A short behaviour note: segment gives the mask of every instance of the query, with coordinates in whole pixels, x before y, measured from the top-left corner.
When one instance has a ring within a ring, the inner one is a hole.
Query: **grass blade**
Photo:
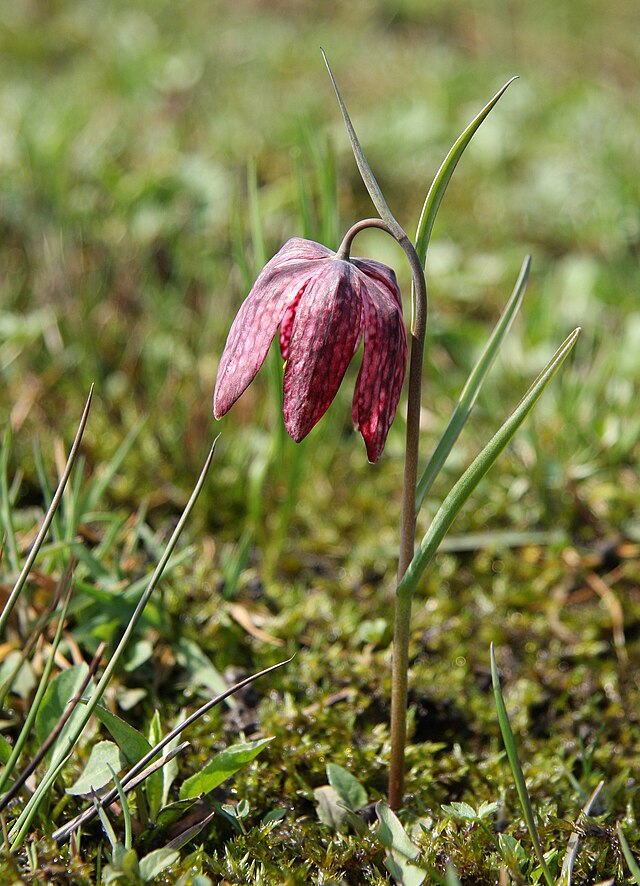
[[[450,150],[437,173],[428,192],[419,221],[416,235],[415,246],[421,261],[425,265],[427,251],[438,210],[452,175],[461,157],[477,130],[510,85],[518,77],[512,77],[494,96],[480,112],[458,138]]]
[[[340,107],[358,169],[372,201],[380,216],[388,225],[394,236],[401,238],[407,235],[396,220],[388,206],[376,179],[367,161],[361,146],[325,53],[323,49],[321,51]]]
[[[548,886],[554,886],[554,882],[545,860],[535,821],[534,815],[522,770],[502,693],[497,669],[493,644],[491,644],[490,650],[492,682],[493,686],[498,719],[511,770],[523,813],[543,875]]]
[[[118,663],[169,560],[201,491],[210,467],[218,437],[211,448],[197,482],[184,510],[168,542],[161,558],[135,609],[133,614],[97,685],[88,700],[82,716],[68,736],[66,755],[70,753],[87,724],[109,683]],[[49,769],[26,805],[11,831],[12,851],[19,846],[40,804],[49,793],[65,761],[65,754],[63,753],[61,763],[54,768]]]
[[[573,868],[577,854],[580,837],[578,831],[573,831],[569,838],[559,881],[557,886],[571,886]],[[600,781],[585,804],[578,818],[578,822],[582,821],[585,817],[589,815],[592,807],[601,791],[604,785],[605,781]]]
[[[623,831],[620,823],[618,823],[616,827],[619,842],[626,861],[635,883],[640,886],[640,868],[630,848]]]
[[[0,513],[5,536],[4,542],[11,571],[17,572],[19,567],[19,552],[13,522],[8,478],[9,456],[11,449],[11,427],[7,426],[4,437],[0,457]]]
[[[119,778],[113,767],[109,766],[111,772],[122,810],[124,826],[124,846],[127,851],[132,848],[132,835],[131,812],[126,794]]]
[[[511,415],[472,463],[453,487],[437,512],[418,549],[397,589],[397,595],[411,597],[422,574],[433,558],[441,542],[461,509],[479,483],[496,461],[534,406],[574,346],[581,329],[577,328],[566,339],[548,364],[536,379]]]
[[[106,643],[101,643],[97,650],[80,687],[73,697],[69,701],[60,717],[32,759],[21,773],[3,799],[4,804],[16,795],[39,764],[44,759],[50,748],[54,746],[57,740],[79,704],[83,694],[96,672],[100,662]],[[56,778],[66,760],[66,755],[63,755],[61,760],[54,752],[51,767],[56,767]]]
[[[529,274],[531,260],[528,255],[524,261],[511,296],[485,347],[468,378],[449,422],[428,464],[419,481],[416,492],[416,512],[419,511],[434,481],[447,459],[472,410],[484,381],[521,306]]]
[[[54,515],[60,503],[63,493],[79,452],[79,448],[89,415],[94,389],[92,385],[83,411],[75,438],[71,448],[65,468],[40,529],[14,587],[0,616],[0,636],[4,633],[7,621],[22,590],[51,524]]]
[[[23,748],[29,736],[39,708],[47,688],[55,657],[62,635],[66,619],[67,611],[73,589],[72,582],[73,564],[70,564],[61,580],[61,588],[63,588],[64,598],[59,614],[57,628],[43,670],[36,693],[30,706],[24,724],[14,745],[10,756],[0,776],[0,794],[4,789],[5,785],[13,773]],[[0,799],[0,811],[2,811],[20,788],[17,781],[7,794]]]
[[[459,879],[455,868],[451,862],[448,862],[446,869],[446,882],[447,886],[462,886]]]

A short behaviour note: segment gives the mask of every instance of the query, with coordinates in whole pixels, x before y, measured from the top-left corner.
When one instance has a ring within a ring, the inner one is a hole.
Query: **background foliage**
[[[36,612],[74,544],[99,547],[99,562],[88,565],[65,643],[87,658],[100,640],[116,638],[132,607],[122,592],[149,569],[186,500],[215,432],[210,405],[217,363],[231,319],[261,264],[291,235],[309,235],[335,247],[348,224],[372,211],[353,162],[318,46],[326,49],[367,155],[397,218],[413,232],[428,184],[454,138],[505,80],[519,74],[462,159],[439,215],[427,270],[430,293],[423,441],[425,452],[436,442],[477,353],[510,292],[525,252],[533,253],[533,269],[525,304],[464,435],[425,509],[424,520],[570,329],[585,328],[576,353],[456,527],[416,603],[412,654],[413,726],[407,808],[431,827],[422,837],[423,857],[441,870],[448,855],[466,882],[495,882],[499,865],[491,845],[440,810],[440,803],[499,801],[498,827],[526,841],[501,747],[490,694],[488,645],[494,642],[534,804],[546,821],[546,847],[555,845],[601,777],[607,781],[579,873],[585,883],[615,873],[621,857],[608,826],[624,818],[635,827],[638,750],[638,439],[640,188],[637,106],[639,10],[634,2],[443,3],[437,0],[326,2],[84,2],[27,0],[2,7],[0,26],[0,423],[12,428],[13,521],[25,550],[44,504],[38,454],[51,483],[92,382],[97,386],[78,483],[93,491],[108,473],[110,482],[80,518],[70,510],[46,559],[29,598]],[[299,449],[285,437],[267,369],[225,420],[213,469],[189,528],[188,553],[167,579],[117,687],[140,729],[158,706],[166,724],[230,668],[250,673],[296,651],[295,662],[268,678],[235,718],[216,714],[181,765],[188,778],[211,746],[222,747],[239,732],[276,738],[226,792],[250,802],[250,826],[276,806],[288,810],[282,825],[260,839],[218,820],[175,876],[192,868],[236,882],[268,882],[290,865],[293,877],[381,883],[380,847],[352,836],[335,836],[315,820],[313,789],[325,782],[327,761],[353,770],[374,798],[384,791],[391,610],[404,427],[399,416],[380,465],[372,468],[350,423],[351,374],[325,421]],[[394,243],[373,233],[359,237],[356,251],[395,265],[404,292],[410,279]],[[28,687],[6,711],[8,735],[28,704]],[[11,561],[5,551],[0,584],[10,587]],[[20,625],[14,625],[3,654],[19,643]],[[106,611],[96,588],[113,595]]]

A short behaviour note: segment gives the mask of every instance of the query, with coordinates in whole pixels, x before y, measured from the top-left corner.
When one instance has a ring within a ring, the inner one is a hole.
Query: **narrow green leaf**
[[[569,838],[560,876],[557,886],[571,886],[573,868],[577,854],[580,837],[579,831],[576,827],[571,833]],[[581,823],[589,813],[605,783],[602,779],[592,793],[585,804],[578,817],[577,824]]]
[[[34,463],[45,510],[48,509],[53,498],[53,493],[47,472],[41,444],[39,438],[34,438],[33,445]],[[61,540],[63,535],[58,512],[56,511],[53,516],[51,527],[51,533],[52,539]]]
[[[411,596],[415,590],[419,580],[435,554],[441,542],[461,509],[481,480],[493,465],[530,412],[574,346],[580,332],[578,327],[565,341],[548,364],[536,379],[511,415],[459,479],[441,505],[397,588],[397,595]]]
[[[80,500],[81,496],[85,463],[81,455],[77,461],[76,469],[71,482],[67,484],[62,501],[62,509],[64,528],[63,540],[69,546],[77,534],[77,530],[80,520],[81,505]]]
[[[98,791],[112,780],[114,771],[120,771],[124,763],[124,757],[115,743],[108,741],[100,741],[92,747],[90,755],[82,773],[71,786],[67,788],[66,792],[72,795],[90,794],[94,791]]]
[[[298,148],[293,156],[296,185],[296,189],[298,200],[299,222],[299,230],[302,237],[306,239],[312,239],[313,224],[312,219],[312,201],[309,187],[305,175],[305,170],[302,158],[302,153]]]
[[[117,856],[124,853],[124,848],[118,841],[114,830],[103,808],[99,805],[98,810],[98,814],[104,831],[111,846],[113,858],[114,862],[115,862]]]
[[[253,157],[248,165],[247,185],[251,235],[253,249],[254,269],[254,274],[266,264],[268,257],[265,242],[265,236],[264,225],[260,208],[257,161]]]
[[[161,808],[168,804],[171,787],[178,774],[179,769],[177,759],[171,759],[162,769],[163,783],[162,787]],[[175,749],[178,745],[181,736],[181,732],[175,732],[175,728],[172,732],[174,736],[166,745],[165,755]],[[175,726],[180,727],[185,721],[186,715],[183,709],[178,716]]]
[[[554,882],[546,862],[537,829],[534,815],[519,758],[516,745],[501,689],[497,668],[493,644],[491,644],[490,653],[492,682],[499,724],[513,777],[523,813],[530,835],[543,875],[548,886],[554,886]]]
[[[360,809],[366,805],[368,801],[368,796],[366,790],[354,776],[339,764],[329,763],[326,768],[329,783],[336,791],[340,798],[349,809],[353,811]]]
[[[437,173],[428,192],[418,224],[415,243],[416,250],[423,265],[426,261],[426,256],[433,227],[439,207],[454,171],[461,157],[477,130],[510,85],[518,77],[512,77],[494,96],[461,134],[450,150]]]
[[[18,737],[15,742],[9,758],[5,761],[6,767],[0,775],[0,794],[4,789],[7,781],[13,774],[21,753],[26,743],[29,738],[47,691],[50,685],[50,677],[54,664],[56,653],[61,640],[68,608],[71,598],[71,586],[73,567],[70,563],[61,580],[61,589],[67,581],[69,583],[58,614],[58,622],[55,635],[47,656],[37,689]],[[0,811],[9,800],[6,794],[0,804]]]
[[[4,635],[7,621],[22,590],[51,524],[73,467],[78,456],[80,444],[87,422],[93,394],[93,385],[92,385],[81,417],[74,441],[70,450],[66,465],[53,498],[43,520],[42,524],[22,569],[0,616],[0,636]]]
[[[9,482],[8,475],[12,436],[10,424],[6,427],[0,452],[0,509],[1,523],[4,528],[4,543],[10,568],[14,574],[18,572],[20,556],[12,518],[12,510],[9,492]]]
[[[620,823],[618,823],[616,829],[619,842],[626,861],[635,883],[640,886],[640,867],[637,862],[626,839]]]
[[[448,862],[446,869],[446,882],[447,886],[461,886],[455,867],[451,862]]]
[[[326,55],[323,49],[321,51],[340,107],[358,169],[372,201],[380,216],[388,225],[394,236],[402,238],[407,235],[396,220],[388,206],[376,179],[367,161],[357,136]]]
[[[109,768],[111,773],[120,802],[123,816],[124,828],[124,844],[125,850],[130,851],[132,848],[132,824],[131,813],[129,803],[121,782],[113,765],[109,764]]]
[[[11,845],[12,851],[18,848],[25,836],[31,822],[44,798],[49,796],[52,787],[59,774],[65,758],[69,754],[88,722],[107,687],[152,594],[155,589],[176,546],[181,534],[202,489],[213,459],[217,437],[210,450],[195,486],[182,514],[166,546],[162,556],[138,603],[132,616],[98,683],[83,709],[77,709],[67,725],[69,728],[65,737],[64,747],[61,751],[62,758],[59,764],[50,766],[42,780],[25,806],[10,832]],[[74,719],[76,713],[81,713],[76,723]],[[60,739],[56,746],[61,747]]]
[[[435,479],[444,465],[474,406],[483,383],[521,306],[529,274],[531,259],[528,255],[524,261],[511,296],[466,382],[450,420],[431,457],[418,483],[416,493],[416,513],[420,510],[426,496],[429,492]]]
[[[145,782],[145,795],[146,795],[150,818],[154,822],[162,805],[163,789],[163,768],[149,775]],[[159,711],[156,709],[151,721],[148,734],[148,738],[150,746],[156,746],[162,739],[163,735]]]
[[[242,767],[252,761],[273,738],[270,737],[254,741],[239,743],[219,753],[199,772],[185,781],[182,785],[180,791],[180,799],[188,799],[213,790]]]

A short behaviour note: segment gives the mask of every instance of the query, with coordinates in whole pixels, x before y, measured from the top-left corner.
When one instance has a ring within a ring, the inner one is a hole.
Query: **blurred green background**
[[[303,233],[335,244],[349,223],[373,211],[355,167],[319,48],[325,47],[365,150],[394,212],[412,234],[428,186],[453,139],[508,77],[519,75],[474,140],[456,173],[437,222],[427,270],[431,307],[425,399],[425,447],[442,427],[472,362],[513,285],[524,253],[533,254],[533,274],[521,318],[480,401],[477,420],[462,442],[454,469],[467,461],[557,345],[576,324],[585,327],[572,367],[538,413],[535,440],[522,448],[512,471],[538,471],[540,489],[562,490],[568,483],[588,484],[596,474],[618,484],[623,466],[635,464],[640,426],[636,397],[640,335],[638,250],[640,245],[639,145],[637,104],[639,8],[636,2],[442,2],[435,0],[328,2],[77,2],[25,0],[3,5],[0,19],[0,417],[14,428],[20,461],[28,472],[31,433],[70,436],[91,381],[98,393],[86,441],[89,462],[108,458],[140,416],[147,416],[146,428],[114,493],[131,503],[147,492],[158,506],[184,495],[216,429],[209,406],[217,363],[231,319],[259,267],[288,237]],[[277,425],[277,404],[264,403],[265,377],[224,422],[220,452],[226,489],[236,505],[209,515],[214,527],[236,535],[246,490],[235,487],[265,440],[254,436]],[[325,469],[352,460],[343,480],[365,470],[360,443],[349,427],[350,380],[328,420],[339,433],[317,431],[318,441],[332,441]],[[395,265],[405,293],[409,280],[400,250],[377,233],[360,237],[357,250]],[[387,463],[379,472],[398,484],[402,418],[392,432]]]
[[[506,80],[518,74],[463,156],[441,208],[427,262],[430,308],[423,404],[423,462],[444,428],[463,383],[513,287],[525,253],[532,253],[533,269],[524,305],[455,450],[426,502],[419,529],[568,333],[579,324],[584,332],[568,362],[464,512],[416,599],[412,644],[408,808],[432,821],[442,802],[504,799],[508,826],[523,836],[513,788],[502,757],[487,673],[489,641],[495,641],[537,811],[572,821],[601,776],[607,780],[605,810],[612,820],[637,817],[639,576],[640,146],[638,107],[640,8],[637,1],[357,0],[347,2],[178,0],[15,0],[0,4],[0,426],[14,431],[2,500],[10,504],[20,547],[26,551],[41,516],[43,489],[62,465],[90,385],[96,385],[81,464],[39,568],[57,578],[72,550],[83,557],[70,630],[84,653],[123,630],[137,586],[159,556],[217,431],[222,430],[212,469],[185,536],[190,543],[165,579],[117,688],[124,709],[130,687],[139,703],[125,715],[143,723],[157,705],[166,724],[197,692],[215,690],[226,667],[259,668],[295,652],[297,658],[262,687],[256,728],[277,738],[241,784],[257,819],[278,803],[290,810],[290,823],[257,849],[279,877],[281,860],[342,876],[342,851],[361,882],[359,840],[331,845],[315,819],[313,788],[324,783],[327,760],[350,767],[376,797],[384,795],[392,608],[404,436],[403,401],[380,463],[371,467],[350,418],[357,359],[326,417],[299,448],[286,438],[273,383],[279,369],[275,357],[220,424],[210,414],[216,368],[232,318],[263,263],[291,236],[308,236],[335,247],[351,223],[374,212],[357,172],[320,50],[325,48],[368,159],[398,220],[413,236],[427,189],[452,142]],[[450,855],[471,883],[497,882],[481,832],[438,828],[422,837],[433,865]],[[378,231],[358,237],[354,251],[394,265],[406,295],[410,278],[401,251]],[[184,774],[201,763],[200,750],[235,739],[239,728],[220,719],[202,727]],[[223,835],[216,870],[249,852]],[[584,862],[584,880],[609,873],[608,841],[597,869]],[[11,557],[5,556],[0,588],[12,586]]]

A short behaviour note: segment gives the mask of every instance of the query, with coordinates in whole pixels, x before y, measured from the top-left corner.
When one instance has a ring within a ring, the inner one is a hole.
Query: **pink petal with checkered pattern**
[[[283,410],[286,429],[296,443],[303,439],[326,411],[335,396],[356,348],[361,332],[362,302],[360,276],[350,261],[331,260],[323,268],[322,273],[309,281],[299,302],[288,345],[288,358],[284,378]]]
[[[321,275],[332,252],[320,244],[294,237],[286,243],[264,268],[241,307],[231,327],[218,369],[214,394],[214,414],[217,419],[224,415],[249,385],[264,362],[271,343],[290,305],[295,303],[310,281],[317,275]]]
[[[352,415],[354,423],[364,438],[369,462],[376,462],[383,451],[388,432],[396,413],[406,369],[407,346],[406,335],[402,314],[400,295],[395,276],[392,271],[379,263],[355,259],[355,266],[366,275],[363,287],[363,311],[364,351],[362,364],[356,384],[353,402]]]

